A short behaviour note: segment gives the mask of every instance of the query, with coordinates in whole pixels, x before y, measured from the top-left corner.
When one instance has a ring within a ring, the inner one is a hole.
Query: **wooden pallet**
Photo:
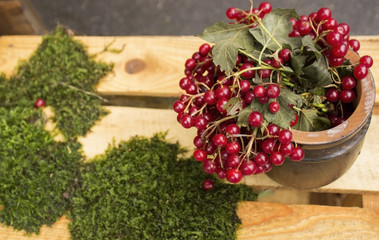
[[[183,129],[176,121],[176,115],[170,108],[172,102],[181,92],[178,86],[179,79],[183,77],[184,63],[203,41],[197,38],[185,36],[181,37],[150,36],[148,37],[76,37],[87,46],[90,54],[98,53],[109,43],[113,42],[112,48],[125,48],[121,54],[115,54],[107,52],[98,55],[96,59],[115,63],[114,72],[101,81],[97,89],[100,94],[107,96],[118,106],[106,106],[110,113],[95,125],[91,132],[80,140],[84,147],[84,151],[88,158],[102,153],[112,141],[126,140],[135,135],[151,136],[156,132],[168,130],[168,140],[179,141],[182,145],[192,149],[192,140],[196,133],[192,130]],[[363,196],[363,208],[295,204],[291,205],[278,203],[258,202],[243,202],[239,204],[238,214],[242,221],[242,225],[238,235],[239,239],[379,239],[379,160],[379,154],[377,150],[379,127],[379,103],[377,97],[377,102],[371,124],[361,153],[354,165],[344,176],[327,186],[312,191],[316,192],[345,193],[359,194]],[[40,36],[2,36],[0,40],[0,71],[11,75],[19,60],[28,58],[42,40]],[[17,232],[8,227],[0,226],[0,239],[69,239],[69,233],[67,229],[68,220],[64,217],[50,228],[43,227],[39,236],[25,236],[23,232]],[[377,82],[377,91],[379,84],[379,36],[357,36],[361,43],[360,54],[373,56],[374,60],[372,72]],[[267,189],[286,189],[264,175],[246,177],[244,183],[254,188]]]

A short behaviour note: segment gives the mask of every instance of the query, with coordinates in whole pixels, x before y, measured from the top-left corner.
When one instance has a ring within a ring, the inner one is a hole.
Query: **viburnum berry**
[[[342,85],[343,89],[348,90],[349,90],[353,89],[356,85],[356,81],[354,77],[350,75],[346,76],[342,79]]]
[[[255,97],[258,98],[264,97],[266,96],[266,92],[265,88],[261,85],[258,85],[254,87],[253,92]]]
[[[196,149],[193,154],[193,156],[196,160],[201,162],[205,160],[207,157],[207,155],[205,151],[201,149]]]
[[[240,169],[243,175],[247,176],[250,175],[254,174],[257,170],[257,166],[253,161],[249,160],[245,161],[244,160],[241,164]]]
[[[354,101],[355,99],[355,95],[354,91],[350,90],[342,90],[341,95],[340,93],[340,98],[341,102],[346,103],[350,103]]]
[[[332,52],[333,56],[338,57],[343,57],[347,54],[348,50],[348,46],[344,44],[339,44],[341,45],[334,46],[332,50]]]
[[[327,100],[334,103],[334,102],[338,102],[340,99],[340,92],[336,89],[332,88],[327,91],[325,97],[326,95]]]
[[[343,39],[343,35],[340,33],[336,31],[333,31],[329,33],[326,38],[327,43],[331,45],[332,46],[336,46],[342,44]]]
[[[227,144],[227,139],[225,135],[223,134],[218,134],[213,137],[213,142],[216,146],[221,148],[226,146]]]
[[[241,93],[247,93],[250,89],[250,82],[247,80],[242,80],[239,82],[240,88]]]
[[[215,163],[214,163],[212,159],[208,158],[203,161],[203,168],[204,172],[209,173],[207,174],[212,174],[216,172],[217,167]]]
[[[245,63],[240,67],[240,71],[244,71],[241,74],[242,77],[246,79],[250,79],[254,77],[255,75],[255,70],[250,69],[255,67],[254,66],[252,63]],[[249,69],[251,70],[246,70]]]
[[[234,168],[227,170],[227,174],[226,178],[229,182],[234,183],[239,183],[241,181],[242,177],[242,172],[240,170],[236,169],[232,169]]]
[[[35,101],[34,105],[35,107],[36,108],[41,108],[45,106],[45,101],[43,99],[39,98]]]
[[[295,147],[293,150],[292,155],[291,153],[290,158],[294,161],[300,161],[304,158],[305,154],[303,149],[300,147]]]
[[[280,95],[280,89],[278,85],[276,84],[271,84],[266,87],[266,93],[267,97],[275,99],[276,98]]]
[[[269,163],[269,157],[266,153],[262,152],[258,152],[254,158],[254,161],[258,166],[266,164],[268,161]]]
[[[283,129],[279,132],[278,139],[280,142],[280,143],[285,144],[290,143],[292,139],[292,133],[291,131],[286,129]]]
[[[182,101],[178,100],[174,102],[173,106],[173,110],[178,113],[180,113],[184,111],[186,107],[184,103]]]
[[[303,36],[307,35],[308,34],[309,34],[312,29],[310,22],[307,20],[299,20],[296,25],[296,28],[299,33]]]
[[[360,48],[360,42],[358,40],[354,39],[350,39],[348,42],[350,47],[354,50],[352,51],[358,52],[358,51]]]
[[[273,152],[270,156],[270,162],[274,165],[278,166],[283,164],[285,159],[284,155],[282,153],[278,152]]]
[[[281,144],[280,148],[280,152],[286,156],[288,156],[292,154],[294,149],[294,146],[291,142],[286,144]]]
[[[228,101],[228,99],[224,98],[220,98],[222,99],[218,99],[216,105],[216,107],[219,112],[225,114],[223,113],[227,113],[226,109],[224,109],[224,107]]]
[[[332,18],[330,18],[323,24],[322,25],[323,30],[332,30],[337,26],[337,22],[336,19],[335,19],[331,17]]]
[[[291,58],[291,53],[290,49],[284,48],[280,50],[278,54],[278,55],[283,61],[285,63],[289,62]]]
[[[253,127],[259,127],[263,121],[263,117],[261,113],[256,111],[252,111],[254,112],[251,112],[248,118],[248,120],[249,124]]]
[[[236,154],[232,154],[228,156],[227,162],[230,167],[234,168],[238,167],[241,161],[241,158]]]
[[[208,122],[204,116],[197,116],[195,119],[195,124],[194,124],[197,129],[206,129]]]
[[[203,44],[199,47],[199,54],[202,56],[208,56],[206,55],[210,52],[211,48],[209,44],[205,43]]]
[[[195,147],[198,148],[202,148],[205,144],[205,143],[201,136],[196,136],[193,141]]]
[[[260,7],[258,7],[261,12],[265,14],[267,14],[267,13],[271,12],[272,8],[272,5],[268,2],[263,2],[258,6]]]
[[[229,99],[232,93],[231,89],[227,86],[225,85],[221,85],[218,89],[217,87],[216,94],[217,98],[224,98]]]
[[[250,104],[255,98],[255,96],[253,92],[248,92],[244,95],[244,99],[247,104]]]
[[[362,56],[359,61],[360,63],[364,65],[368,68],[370,68],[373,64],[373,60],[370,56],[366,55],[364,56]]]
[[[226,14],[227,18],[232,19],[230,20],[236,19],[238,10],[234,7],[230,7],[226,10]]]
[[[187,59],[185,63],[185,68],[191,71],[195,69],[196,65],[196,60],[192,59],[192,58],[188,59]]]
[[[241,148],[240,144],[236,141],[231,141],[233,142],[228,142],[225,148],[226,148],[226,151],[230,154],[236,154],[240,152]]]
[[[183,127],[185,128],[189,128],[193,127],[195,122],[194,121],[193,117],[192,117],[188,114],[184,114],[181,118],[180,122]]]
[[[275,145],[275,141],[273,139],[267,138],[269,139],[266,139],[262,142],[261,147],[264,152],[268,154],[271,154],[274,150]]]
[[[269,108],[270,112],[275,113],[277,113],[279,111],[280,107],[279,103],[277,102],[272,102],[269,104]]]
[[[214,185],[214,181],[210,179],[206,179],[202,182],[202,186],[203,190],[208,191],[213,189],[215,184]]]
[[[316,20],[320,22],[324,20],[327,20],[331,18],[332,14],[331,10],[329,8],[323,7],[324,8],[320,8],[317,13]]]
[[[216,104],[218,99],[217,100],[216,92],[212,90],[207,90],[204,94],[204,100],[207,104],[212,105]]]
[[[280,131],[279,125],[278,127],[276,124],[269,124],[266,128],[265,134],[271,136],[278,136]]]
[[[290,121],[290,127],[291,127],[295,126],[298,122],[298,116],[295,112],[294,117],[295,117],[294,120]]]
[[[355,78],[357,79],[361,79],[365,78],[368,74],[368,67],[364,64],[358,64],[355,68],[353,73]]]
[[[216,173],[217,177],[220,179],[225,179],[226,177],[226,173],[225,169],[219,168],[217,168]]]
[[[235,135],[240,133],[240,127],[239,127],[235,124],[230,124],[228,125],[227,126],[225,132],[230,136]]]

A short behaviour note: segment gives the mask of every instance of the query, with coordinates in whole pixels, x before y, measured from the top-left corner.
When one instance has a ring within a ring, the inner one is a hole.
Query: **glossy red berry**
[[[331,10],[329,8],[323,7],[324,8],[320,8],[317,13],[316,20],[320,22],[324,20],[327,20],[331,18],[332,14]]]
[[[180,121],[181,125],[185,128],[189,128],[193,127],[195,122],[193,118],[193,116],[192,118],[189,114],[185,114],[181,117]]]
[[[280,143],[285,144],[290,143],[292,139],[292,132],[290,130],[284,129],[280,131],[278,137],[278,141],[279,139]]]
[[[207,156],[206,152],[204,150],[200,149],[196,149],[193,154],[193,156],[196,160],[201,162],[205,160],[206,160]]]
[[[334,103],[334,102],[338,102],[340,99],[340,92],[336,89],[332,88],[327,91],[325,97],[326,95],[327,100]]]
[[[363,55],[360,59],[360,63],[364,65],[366,65],[367,68],[370,68],[373,64],[373,60],[370,56],[366,55],[364,57]]]
[[[340,33],[336,31],[333,31],[329,33],[326,38],[327,43],[332,46],[336,46],[342,44],[343,39],[343,35]]]
[[[358,40],[354,39],[350,39],[348,42],[350,47],[354,50],[352,51],[358,52],[358,51],[360,48],[360,42]]]
[[[253,92],[255,97],[257,98],[261,98],[266,96],[266,92],[265,88],[261,85],[258,85],[254,87]]]
[[[236,19],[238,14],[238,10],[234,7],[230,7],[226,10],[226,14],[227,18],[232,19],[230,20]]]
[[[245,63],[240,67],[240,71],[244,71],[241,74],[242,77],[246,79],[250,79],[254,77],[255,75],[255,70],[252,70],[250,69],[255,67],[254,66],[252,63]],[[249,69],[251,70],[247,70],[248,69]]]
[[[291,51],[289,49],[285,48],[284,48],[280,50],[278,54],[279,58],[281,58],[282,59],[284,63],[289,62],[291,58]]]
[[[254,162],[259,166],[266,164],[268,161],[269,163],[269,157],[266,153],[262,152],[258,152],[254,158]]]
[[[219,179],[225,179],[226,177],[226,171],[224,169],[220,168],[219,167],[216,171],[216,174]]]
[[[294,117],[295,117],[294,120],[291,121],[290,124],[291,127],[295,126],[298,122],[298,116],[295,112]]]
[[[220,100],[219,98],[216,104],[216,107],[219,112],[225,114],[223,113],[227,113],[226,109],[224,109],[224,107],[228,101],[229,100],[225,98],[221,98]]]
[[[354,101],[355,99],[355,92],[351,90],[343,90],[340,95],[340,98],[341,102],[346,103],[350,103]]]
[[[199,47],[199,54],[202,56],[208,56],[206,55],[210,52],[211,48],[209,44],[205,43],[203,44]]]
[[[263,2],[258,6],[260,7],[258,7],[261,12],[265,14],[267,14],[267,13],[271,12],[272,8],[272,5],[268,2]]]
[[[342,85],[343,89],[348,90],[349,90],[353,89],[356,85],[356,81],[354,77],[349,75],[347,76],[345,76],[342,80]]]
[[[45,106],[45,101],[42,99],[40,98],[36,100],[34,104],[35,108],[41,108]]]
[[[294,161],[299,161],[303,160],[303,159],[305,155],[304,150],[300,147],[295,147],[292,154],[291,153],[290,158]]]
[[[212,105],[216,104],[217,103],[217,99],[216,92],[212,90],[207,90],[204,94],[204,100],[207,104]]]
[[[270,112],[275,113],[277,113],[279,111],[280,107],[279,103],[277,102],[272,102],[269,104],[269,108]]]
[[[203,190],[208,191],[213,189],[215,184],[214,185],[214,181],[210,179],[206,179],[202,182],[202,186]]]
[[[235,124],[231,124],[227,125],[227,126],[225,131],[227,135],[228,134],[229,136],[239,134],[240,132],[240,128]]]
[[[241,181],[242,177],[242,172],[240,170],[236,169],[231,169],[227,171],[227,175],[226,178],[229,182],[234,183],[239,183]]]
[[[241,158],[236,154],[232,154],[228,156],[227,161],[228,166],[230,166],[232,168],[237,168],[239,165],[241,161]]]
[[[192,58],[188,59],[187,59],[185,63],[185,68],[191,71],[195,69],[196,65],[196,60],[192,59]]]
[[[243,175],[245,175],[245,176],[254,174],[257,170],[257,166],[253,161],[247,160],[248,161],[243,161],[241,164],[240,169]]]
[[[279,152],[273,152],[270,156],[270,162],[274,165],[278,166],[283,164],[285,159],[284,154],[283,154]]]
[[[268,134],[270,136],[278,136],[280,131],[279,125],[278,127],[276,124],[269,124],[266,129],[265,133],[266,135]]]
[[[275,99],[276,98],[280,95],[280,89],[278,85],[274,84],[271,84],[266,87],[266,95],[267,97]]]
[[[239,84],[240,85],[240,89],[241,93],[245,93],[249,92],[250,88],[250,82],[247,80],[241,80]]]
[[[225,98],[229,99],[232,93],[231,89],[227,86],[225,85],[221,85],[221,86],[217,88],[216,93],[217,98]]]
[[[217,168],[216,164],[212,161],[214,160],[208,158],[203,161],[203,168],[204,172],[209,173],[207,174],[212,174],[216,172]]]
[[[263,121],[263,116],[260,112],[254,111],[252,112],[251,112],[248,118],[248,123],[249,121],[250,126],[255,127],[259,127]]]
[[[310,22],[307,20],[299,20],[296,25],[296,27],[297,31],[301,34],[300,35],[304,36],[308,34],[309,34],[312,29]]]
[[[228,142],[225,148],[226,148],[226,151],[230,154],[236,154],[240,152],[241,148],[240,144],[236,141],[231,141],[233,142]]]
[[[223,134],[216,134],[213,138],[213,142],[216,146],[221,148],[226,146],[227,144],[227,139],[225,135]]]
[[[292,154],[294,149],[294,146],[291,142],[286,144],[281,144],[280,149],[280,151],[283,155],[288,156]]]
[[[332,49],[332,52],[333,56],[338,57],[343,57],[347,54],[348,50],[348,46],[345,44],[341,44],[336,46],[335,45]]]
[[[365,78],[368,74],[368,67],[366,65],[362,64],[358,64],[355,68],[353,73],[355,78],[357,79],[361,79]]]

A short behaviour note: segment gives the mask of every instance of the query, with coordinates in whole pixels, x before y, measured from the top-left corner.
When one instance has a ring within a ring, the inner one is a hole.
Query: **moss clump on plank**
[[[112,64],[97,62],[87,53],[83,45],[69,35],[64,27],[59,26],[53,31],[44,37],[42,42],[34,53],[27,61],[21,62],[15,75],[11,77],[9,81],[1,81],[0,86],[0,106],[10,108],[16,106],[32,107],[37,98],[43,98],[47,105],[53,107],[55,114],[55,120],[58,128],[67,139],[71,139],[86,134],[96,121],[107,113],[101,106],[103,100],[96,94],[95,87],[103,76],[105,76],[112,68]]]
[[[73,206],[69,216],[72,221],[69,227],[73,239],[218,239],[234,239],[236,230],[240,223],[235,210],[238,200],[255,200],[256,194],[248,187],[244,185],[229,185],[218,182],[213,190],[206,192],[201,187],[202,180],[211,177],[200,170],[201,166],[192,159],[179,161],[178,156],[180,149],[178,145],[167,143],[162,135],[158,135],[150,139],[139,137],[133,138],[127,142],[120,143],[118,147],[109,148],[104,154],[85,166],[82,172],[81,187],[77,190],[73,199]]]
[[[7,225],[11,225],[18,230],[24,230],[29,233],[33,232],[38,233],[40,228],[43,224],[50,225],[64,215],[70,206],[70,197],[74,191],[75,182],[79,176],[80,164],[82,157],[79,151],[80,144],[76,142],[69,142],[61,143],[55,142],[52,136],[44,128],[42,111],[38,109],[17,107],[10,109],[0,107],[0,207],[0,222]]]

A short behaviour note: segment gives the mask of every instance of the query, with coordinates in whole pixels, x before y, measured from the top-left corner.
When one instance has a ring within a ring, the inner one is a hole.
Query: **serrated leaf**
[[[304,74],[303,70],[301,69],[304,67],[307,56],[303,55],[292,55],[291,53],[291,64],[294,71],[297,76]]]
[[[308,66],[303,68],[302,70],[303,70],[305,76],[304,77],[309,80],[309,81],[313,87],[322,87],[331,84],[333,81],[329,72],[328,66],[328,62],[324,56],[323,56],[318,59]]]
[[[237,125],[241,127],[242,126],[248,126],[248,118],[250,114],[253,110],[249,107],[247,107],[245,108],[238,113]]]
[[[248,26],[244,24],[229,24],[221,22],[216,22],[216,23],[206,28],[203,33],[199,36],[203,39],[207,41],[215,43],[212,51],[214,63],[217,65],[220,65],[222,71],[231,72],[235,66],[236,61],[238,54],[238,50],[242,49],[248,52],[254,52],[254,41],[253,37],[249,33]]]
[[[289,20],[291,17],[298,18],[298,15],[294,9],[280,9],[278,8],[269,13],[262,19],[262,23],[264,26],[264,28],[260,25],[254,28],[250,29],[250,32],[258,42],[262,44],[263,50],[267,48],[273,51],[281,48],[285,44],[290,45],[292,49],[299,48],[301,47],[301,38],[289,37],[288,35],[292,30],[292,25]],[[264,30],[266,29],[270,34],[270,35]],[[272,39],[273,37],[276,41],[276,42]]]
[[[300,111],[299,121],[295,128],[302,131],[309,131],[307,132],[314,131],[321,131],[330,128],[330,122],[327,118],[321,117],[317,114],[317,110],[315,109],[304,109]]]

